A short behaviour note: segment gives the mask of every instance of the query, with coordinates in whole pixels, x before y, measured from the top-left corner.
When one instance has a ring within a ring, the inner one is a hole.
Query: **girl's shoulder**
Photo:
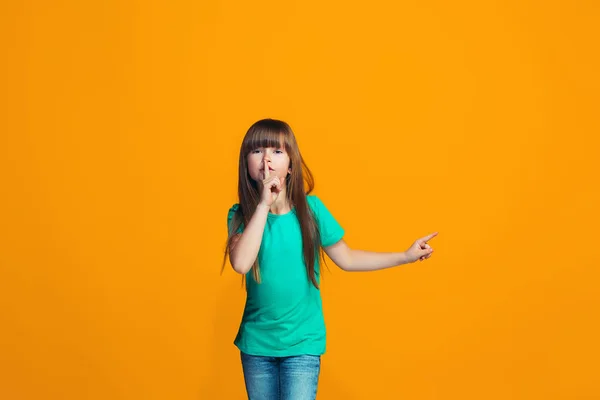
[[[240,207],[238,203],[235,204],[229,208],[228,213],[228,221],[230,221],[236,213]]]
[[[322,204],[322,202],[320,198],[316,195],[312,194],[306,195],[307,201],[310,205],[317,205]]]
[[[312,210],[314,212],[318,214],[320,210],[324,207],[324,205],[320,198],[316,195],[306,195],[307,201],[307,203]]]
[[[233,204],[235,205],[231,206],[228,212],[227,217],[227,222],[228,228],[232,229],[231,228],[234,218],[239,208],[239,204]],[[241,232],[241,229],[243,229],[243,223],[239,227],[238,232]]]

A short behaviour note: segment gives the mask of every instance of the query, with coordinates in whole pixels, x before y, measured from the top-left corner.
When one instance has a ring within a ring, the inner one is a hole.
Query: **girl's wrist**
[[[270,210],[270,206],[265,204],[261,202],[260,201],[256,208],[257,211],[262,210],[262,211],[266,211],[268,213]]]
[[[414,259],[410,252],[411,251],[407,251],[403,252],[405,260],[404,264],[405,263],[408,264],[413,263],[417,261],[417,259]]]

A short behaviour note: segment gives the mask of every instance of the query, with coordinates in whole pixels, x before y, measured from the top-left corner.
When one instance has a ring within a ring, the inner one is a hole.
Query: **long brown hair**
[[[264,119],[256,122],[249,128],[242,142],[239,155],[239,167],[238,188],[239,206],[231,221],[223,263],[224,267],[231,248],[232,239],[236,234],[241,225],[247,226],[260,200],[259,185],[249,176],[247,161],[247,155],[253,150],[260,147],[279,147],[283,145],[290,159],[291,173],[286,176],[286,195],[290,207],[294,207],[300,226],[303,245],[303,254],[308,277],[315,287],[319,287],[315,274],[315,267],[319,258],[323,258],[323,250],[320,244],[320,234],[316,220],[307,202],[307,196],[314,188],[314,179],[302,157],[297,144],[295,136],[291,128],[286,122],[273,119]],[[260,272],[257,258],[251,269],[255,281],[260,283]]]

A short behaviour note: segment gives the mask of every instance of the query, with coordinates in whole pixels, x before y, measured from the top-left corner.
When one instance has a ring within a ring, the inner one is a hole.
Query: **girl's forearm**
[[[258,255],[260,248],[267,218],[269,211],[269,207],[259,204],[251,218],[247,226],[231,250],[230,259],[233,269],[240,274],[245,274],[250,270]]]
[[[374,252],[359,250],[350,250],[350,256],[347,264],[344,269],[347,271],[372,271],[384,269],[409,263],[408,257],[405,252]]]

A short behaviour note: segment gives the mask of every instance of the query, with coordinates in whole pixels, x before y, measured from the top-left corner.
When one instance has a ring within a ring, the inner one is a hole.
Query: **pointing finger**
[[[430,240],[439,234],[437,233],[439,232],[435,232],[431,234],[424,237],[420,239],[420,241],[425,242],[429,241]]]
[[[269,169],[268,162],[265,158],[264,163],[264,177],[265,179],[269,178],[270,174],[269,173]]]

